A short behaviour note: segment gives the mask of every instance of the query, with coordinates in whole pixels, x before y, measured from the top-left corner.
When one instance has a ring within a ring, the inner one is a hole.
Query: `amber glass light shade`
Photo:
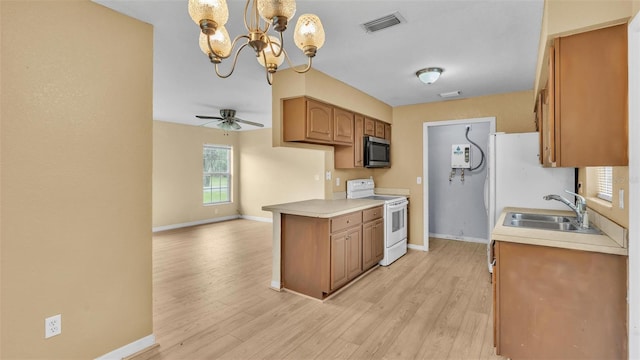
[[[270,23],[273,17],[280,16],[286,17],[289,21],[295,15],[296,9],[296,4],[295,0],[257,0],[258,11],[261,17]]]
[[[274,53],[273,53],[269,44],[263,49],[266,59],[266,64],[274,64],[280,66],[284,62],[285,58],[284,52],[280,54],[277,58]],[[273,36],[269,36],[273,48],[276,52],[280,52],[281,45],[278,38]],[[265,62],[261,53],[257,58],[258,62],[263,66],[265,66]]]
[[[226,24],[228,20],[228,8],[225,0],[189,0],[188,5],[188,10],[189,14],[195,23],[199,25],[200,21],[204,19],[214,21],[218,26],[222,26]]]
[[[322,47],[325,41],[325,33],[321,21],[316,15],[310,14],[304,14],[299,17],[297,22],[294,34],[294,41],[297,47],[304,51],[307,46],[314,46],[318,49]]]
[[[200,32],[200,36],[199,41],[200,49],[207,55],[211,52],[207,43],[209,40],[211,43],[211,47],[216,55],[220,57],[227,57],[231,50],[231,43],[228,32],[224,26],[220,26],[213,35],[210,36],[210,41],[204,33]]]

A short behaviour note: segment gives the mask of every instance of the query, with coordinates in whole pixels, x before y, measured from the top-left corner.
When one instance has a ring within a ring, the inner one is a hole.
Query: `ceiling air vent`
[[[395,13],[378,18],[367,22],[361,25],[364,30],[368,33],[372,33],[406,22],[404,18],[398,13],[400,12],[395,12]]]

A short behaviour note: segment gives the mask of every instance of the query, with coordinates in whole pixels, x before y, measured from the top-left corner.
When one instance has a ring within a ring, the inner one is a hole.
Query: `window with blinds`
[[[610,202],[612,201],[612,167],[599,167],[597,174],[598,178],[598,182],[597,197]]]

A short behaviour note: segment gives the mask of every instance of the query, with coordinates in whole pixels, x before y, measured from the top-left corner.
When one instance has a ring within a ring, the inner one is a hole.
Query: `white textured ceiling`
[[[331,1],[297,0],[297,14],[314,13],[320,17],[326,31],[326,42],[314,59],[314,68],[358,89],[392,106],[442,101],[439,93],[459,90],[462,98],[533,89],[544,0],[477,0],[369,1],[365,0]],[[218,78],[209,60],[200,50],[198,44],[199,27],[188,16],[186,0],[93,0],[101,4],[154,26],[154,119],[199,126],[204,121],[194,118],[195,114],[218,116],[221,108],[237,109],[237,117],[262,123],[271,128],[271,89],[265,80],[264,69],[259,65],[249,48],[242,51],[235,73],[227,79]],[[365,33],[360,24],[398,11],[407,22],[369,35]],[[228,30],[232,38],[244,32],[242,17],[245,1],[230,0]],[[414,74],[418,69],[435,66],[445,68],[441,78],[432,85],[422,84]],[[285,33],[285,47],[296,65],[307,61],[291,41],[297,15]],[[228,59],[221,67],[228,70],[230,63]],[[254,128],[244,125],[244,129]]]

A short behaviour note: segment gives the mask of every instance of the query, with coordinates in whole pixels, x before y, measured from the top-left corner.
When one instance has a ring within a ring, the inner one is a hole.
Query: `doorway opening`
[[[495,132],[495,117],[486,117],[423,123],[423,166],[424,222],[424,251],[429,250],[429,237],[485,243],[489,233],[485,196],[488,167],[487,155],[489,135]],[[465,148],[470,160],[465,164]],[[462,148],[462,153],[459,152],[458,147]],[[460,158],[464,164],[459,164]]]

